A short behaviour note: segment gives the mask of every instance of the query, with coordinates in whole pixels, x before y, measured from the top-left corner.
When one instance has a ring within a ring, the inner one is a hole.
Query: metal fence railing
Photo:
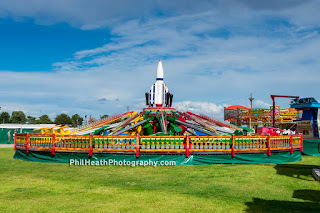
[[[179,136],[109,136],[87,135],[59,135],[51,134],[25,133],[19,134],[15,133],[14,143],[16,149],[26,150],[27,153],[31,151],[50,151],[53,155],[57,152],[80,152],[89,153],[90,157],[94,153],[115,153],[134,154],[138,157],[140,153],[149,154],[184,154],[188,156],[191,154],[220,154],[229,153],[233,156],[237,153],[261,153],[265,152],[269,155],[273,152],[288,152],[292,153],[296,150],[303,151],[302,135],[265,136]]]

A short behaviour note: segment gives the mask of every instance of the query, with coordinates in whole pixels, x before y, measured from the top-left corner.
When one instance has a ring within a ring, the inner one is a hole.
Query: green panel
[[[11,138],[10,143],[13,144],[14,142],[14,131],[15,129],[13,129],[1,128],[0,131],[0,144],[7,144],[8,142],[8,138],[7,134],[10,129],[11,131]],[[16,129],[17,130],[17,133],[33,133],[36,132],[31,129]],[[37,132],[39,132],[38,130]]]
[[[9,130],[11,130],[11,138],[10,143],[14,143],[14,138],[13,133],[14,135],[14,129],[4,129],[0,129],[0,144],[4,144],[8,143],[8,138],[7,134]]]
[[[234,135],[243,135],[245,134],[241,131],[237,130],[234,132]]]
[[[175,126],[177,127],[174,127],[175,132],[181,132],[182,130],[183,129],[179,126]]]
[[[93,132],[93,133],[91,134],[96,135],[101,131],[102,131],[109,126],[104,126],[102,127],[101,127]],[[92,133],[89,133],[85,135],[89,135]]]
[[[144,129],[147,135],[149,135],[153,134],[153,132],[152,125],[149,123],[148,123],[142,127],[144,128]]]
[[[176,118],[176,117],[167,116],[167,120],[171,122],[175,122]]]
[[[241,126],[239,127],[249,132],[253,132],[254,130],[250,128],[246,127],[241,127]]]
[[[319,142],[320,144],[320,139],[303,139],[303,153],[307,155],[316,156],[320,156],[320,154],[318,150]]]
[[[53,157],[50,152],[31,152],[28,154],[23,150],[17,150],[14,156],[15,159],[30,161],[44,162],[63,163],[69,163],[70,159],[80,160],[91,159],[91,161],[98,161],[103,160],[107,161],[111,160],[118,161],[134,161],[138,162],[143,161],[143,162],[148,161],[171,161],[175,162],[175,165],[201,165],[221,163],[249,164],[272,163],[283,163],[301,161],[301,153],[298,151],[296,151],[291,154],[288,152],[273,153],[269,156],[266,154],[237,154],[233,159],[231,155],[190,155],[187,159],[185,155],[142,155],[138,158],[135,157],[135,155],[109,154],[94,154],[90,159],[88,153],[57,153]]]
[[[169,123],[171,124],[169,125],[168,129],[170,133],[170,135],[176,135],[174,134],[178,133],[182,131],[182,128],[180,126],[173,123]]]

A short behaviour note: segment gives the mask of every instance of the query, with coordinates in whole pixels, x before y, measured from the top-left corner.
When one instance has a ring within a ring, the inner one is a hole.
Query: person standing
[[[7,134],[8,136],[8,144],[10,144],[11,136],[11,130],[9,130]]]

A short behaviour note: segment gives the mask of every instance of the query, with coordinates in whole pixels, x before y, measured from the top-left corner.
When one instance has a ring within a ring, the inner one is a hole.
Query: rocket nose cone
[[[161,59],[160,59],[158,64],[157,71],[157,77],[156,75],[157,79],[158,80],[163,80],[163,75],[164,77],[163,73],[163,69]]]

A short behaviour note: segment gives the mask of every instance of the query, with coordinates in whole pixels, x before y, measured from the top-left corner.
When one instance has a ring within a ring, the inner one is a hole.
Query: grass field
[[[320,212],[320,183],[314,180],[310,171],[320,165],[320,157],[303,156],[303,161],[296,163],[249,165],[242,165],[226,164],[199,166],[151,167],[125,167],[115,166],[97,167],[71,166],[64,164],[29,162],[12,159],[14,153],[13,149],[0,149],[0,211],[5,212],[125,212],[193,212],[197,211],[212,212]]]

